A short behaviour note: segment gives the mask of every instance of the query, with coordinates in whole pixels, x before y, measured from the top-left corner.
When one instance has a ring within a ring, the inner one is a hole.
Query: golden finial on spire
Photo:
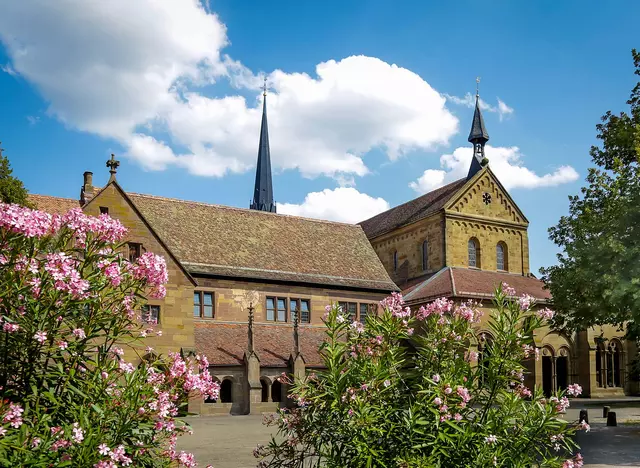
[[[476,77],[476,97],[479,97],[479,90],[480,76]]]

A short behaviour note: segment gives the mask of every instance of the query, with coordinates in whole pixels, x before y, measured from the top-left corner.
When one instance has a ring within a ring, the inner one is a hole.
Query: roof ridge
[[[293,218],[306,220],[320,223],[338,225],[343,226],[347,226],[355,228],[362,228],[357,224],[306,217],[280,213],[275,213],[231,206],[183,199],[146,194],[131,192],[126,192],[129,196],[146,198],[188,204],[193,204],[208,207],[212,207],[252,214],[257,214],[269,216],[275,216]]]
[[[28,193],[28,197],[33,196],[48,198],[52,199],[63,200],[71,201],[80,203],[79,202],[79,200],[75,198],[60,197],[56,196],[40,194],[30,193]]]
[[[384,214],[398,209],[404,206],[417,201],[434,193],[440,190],[443,190],[466,179],[467,178],[461,178],[440,187],[436,188],[417,197],[406,201],[387,210],[381,213],[379,213],[365,220],[359,222],[358,224],[364,223]]]

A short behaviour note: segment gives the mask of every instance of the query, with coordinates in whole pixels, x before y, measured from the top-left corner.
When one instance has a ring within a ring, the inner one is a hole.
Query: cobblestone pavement
[[[186,419],[193,426],[194,435],[181,437],[177,449],[193,452],[196,456],[200,466],[212,465],[216,468],[252,468],[256,466],[256,460],[251,453],[257,444],[266,444],[270,439],[270,429],[262,424],[262,416],[241,416],[190,417]],[[580,433],[577,440],[586,463],[585,468],[640,467],[640,407],[624,407],[620,405],[612,405],[617,414],[619,427],[606,427],[602,414],[602,404],[597,402],[595,407],[589,402],[576,401],[573,408],[568,411],[565,417],[569,420],[577,420],[580,407],[587,407],[592,430],[588,433]],[[633,425],[624,422],[635,421]]]

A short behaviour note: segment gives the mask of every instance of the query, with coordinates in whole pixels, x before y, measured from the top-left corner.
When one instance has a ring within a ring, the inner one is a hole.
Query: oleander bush
[[[295,408],[282,410],[267,422],[278,430],[268,446],[258,446],[254,452],[261,467],[328,467],[332,468],[389,467],[550,467],[579,468],[583,462],[571,437],[578,428],[589,430],[588,424],[571,423],[561,418],[569,404],[568,396],[576,396],[582,391],[578,385],[572,385],[565,391],[546,399],[539,389],[529,389],[523,384],[525,369],[522,361],[539,358],[533,340],[533,332],[554,315],[548,308],[532,312],[533,298],[526,296],[514,301],[515,292],[505,284],[495,292],[494,300],[496,312],[488,321],[492,340],[475,334],[481,313],[475,303],[456,304],[441,298],[414,312],[407,307],[396,293],[381,303],[385,310],[378,316],[368,316],[365,326],[357,322],[350,323],[338,306],[328,307],[325,317],[326,339],[320,350],[326,369],[294,382],[282,377],[290,386],[290,396],[295,402]],[[471,351],[471,344],[480,344],[481,354]]]
[[[177,353],[151,359],[154,350],[143,345],[143,338],[161,333],[148,318],[139,316],[147,297],[164,298],[167,271],[164,259],[149,252],[130,263],[122,257],[120,244],[126,232],[121,223],[106,216],[88,217],[77,208],[60,217],[14,205],[0,204],[0,396],[0,467],[111,467],[122,466],[153,467],[183,465],[196,466],[192,454],[175,451],[176,438],[189,428],[176,417],[189,396],[218,397],[218,384],[212,381],[205,358],[186,360]],[[147,357],[136,367],[124,357],[140,361],[137,356]]]

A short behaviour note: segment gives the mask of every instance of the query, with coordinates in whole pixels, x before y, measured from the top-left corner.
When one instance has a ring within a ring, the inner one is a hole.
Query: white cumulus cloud
[[[364,219],[368,219],[373,216],[390,208],[389,203],[382,198],[374,198],[351,187],[339,187],[334,189],[325,189],[320,192],[312,192],[306,195],[304,201],[300,204],[283,203],[277,205],[278,213],[322,219],[351,223],[356,223]]]
[[[255,164],[261,112],[261,74],[252,71],[221,52],[228,43],[226,27],[215,14],[207,10],[199,0],[116,0],[102,1],[70,0],[5,0],[0,17],[0,38],[11,60],[5,67],[32,83],[49,103],[49,112],[71,127],[116,140],[124,146],[127,155],[149,170],[162,170],[170,166],[184,167],[193,174],[222,177],[225,173],[249,171]],[[364,157],[372,148],[382,148],[392,160],[414,150],[431,150],[446,144],[458,129],[458,121],[446,107],[446,98],[414,72],[372,57],[353,56],[338,60],[328,60],[317,65],[314,74],[274,71],[267,73],[271,90],[268,99],[269,126],[273,165],[276,170],[296,169],[309,178],[322,174],[342,180],[369,173]],[[224,79],[233,86],[231,94],[212,98],[209,85]]]
[[[525,188],[530,189],[544,187],[555,186],[577,180],[579,176],[573,167],[564,165],[557,168],[552,172],[541,175],[537,174],[523,165],[522,154],[518,147],[494,147],[487,145],[485,151],[490,167],[507,190],[515,188]],[[409,186],[420,194],[428,192],[461,178],[467,176],[474,150],[470,147],[458,147],[450,154],[441,155],[440,164],[443,170],[428,169],[415,181],[410,182]]]
[[[500,121],[514,113],[514,109],[508,105],[497,96],[497,106],[492,106],[481,98],[479,100],[481,110],[498,114]],[[447,94],[444,94],[448,100],[458,105],[462,105],[471,108],[475,108],[475,97],[470,93],[466,93],[464,97],[460,97]]]

